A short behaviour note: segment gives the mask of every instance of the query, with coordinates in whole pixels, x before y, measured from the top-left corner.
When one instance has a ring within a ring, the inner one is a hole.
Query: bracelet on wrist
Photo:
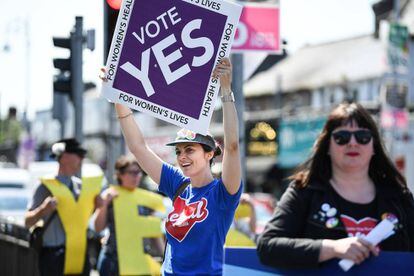
[[[132,112],[129,113],[125,115],[119,116],[118,115],[118,119],[123,119],[128,117],[134,113]]]
[[[230,93],[226,94],[222,94],[221,99],[222,103],[229,102],[235,102],[234,94],[231,90]]]

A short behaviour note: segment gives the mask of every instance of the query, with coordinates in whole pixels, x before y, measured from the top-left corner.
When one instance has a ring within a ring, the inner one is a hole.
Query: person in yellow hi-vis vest
[[[132,275],[159,275],[160,269],[160,264],[155,261],[146,253],[155,249],[161,256],[164,247],[162,238],[161,223],[161,219],[155,217],[151,217],[151,209],[162,212],[166,212],[163,202],[163,197],[155,193],[142,189],[138,188],[142,177],[142,171],[136,160],[125,156],[120,156],[115,163],[116,178],[119,185],[111,185],[101,193],[103,204],[96,209],[94,216],[95,231],[100,232],[108,226],[109,234],[100,253],[98,263],[98,269],[101,276]],[[150,246],[154,248],[147,248]]]
[[[27,212],[25,220],[26,227],[30,228],[42,219],[46,228],[43,233],[43,245],[39,255],[39,267],[41,276],[50,275],[56,276],[69,274],[89,275],[89,265],[86,257],[87,253],[87,230],[89,219],[95,208],[95,203],[101,202],[99,195],[102,180],[102,176],[78,179],[75,175],[80,171],[83,159],[87,152],[75,138],[61,140],[52,145],[51,157],[57,159],[59,166],[57,175],[46,176],[40,179],[40,183],[36,188]]]
[[[226,247],[256,247],[255,241],[256,237],[255,233],[256,229],[256,216],[255,209],[253,204],[253,200],[248,193],[243,193],[240,199],[240,203],[235,212],[234,221],[231,228],[228,233],[226,239]]]

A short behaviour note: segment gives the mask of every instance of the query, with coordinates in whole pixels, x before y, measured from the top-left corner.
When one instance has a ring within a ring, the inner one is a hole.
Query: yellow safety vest
[[[251,239],[245,234],[235,229],[230,229],[226,237],[226,239],[225,246],[230,247],[255,247],[256,245],[252,239]],[[244,218],[250,217],[252,210],[250,205],[246,204],[240,204],[236,210],[235,213],[234,219],[236,220]]]
[[[144,252],[143,238],[152,238],[161,237],[163,234],[161,230],[161,219],[151,216],[140,216],[138,210],[137,206],[143,206],[161,212],[167,212],[163,203],[163,197],[155,193],[138,188],[131,191],[120,186],[110,185],[118,192],[118,196],[113,201],[116,239],[118,258],[118,263],[120,275],[160,275],[160,264],[149,255]]]
[[[236,210],[235,213],[234,219],[236,220],[244,218],[247,218],[251,216],[252,210],[251,206],[247,204],[239,204],[239,205]]]
[[[58,202],[57,206],[57,210],[59,217],[62,222],[65,233],[66,242],[65,243],[65,253],[64,274],[79,274],[83,272],[87,246],[87,230],[89,219],[94,210],[94,202],[95,198],[99,193],[101,188],[102,176],[95,177],[82,178],[82,185],[81,192],[77,201],[75,199],[72,193],[66,185],[54,178],[42,178],[41,181],[50,191],[54,197],[56,197]]]

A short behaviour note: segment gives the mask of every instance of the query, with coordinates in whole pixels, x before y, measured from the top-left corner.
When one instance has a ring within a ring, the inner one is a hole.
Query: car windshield
[[[3,188],[20,188],[18,189],[24,188],[24,184],[23,183],[19,183],[5,182],[0,182],[0,189]]]
[[[28,200],[28,199],[24,197],[11,196],[9,197],[1,197],[0,200],[0,211],[14,211],[25,210],[27,206]]]

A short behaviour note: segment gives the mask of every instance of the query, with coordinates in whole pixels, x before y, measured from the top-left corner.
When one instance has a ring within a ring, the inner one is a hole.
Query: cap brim
[[[214,147],[210,144],[199,141],[180,140],[177,140],[166,144],[166,146],[176,146],[177,144],[188,143],[192,143],[197,144],[204,145],[212,149],[213,150],[216,148]]]
[[[66,151],[62,152],[62,154],[65,153],[77,154],[77,155],[82,157],[82,158],[86,156],[87,152],[87,150],[83,149],[78,149],[80,150],[72,151]],[[56,153],[52,153],[48,156],[51,158],[56,158],[61,155],[54,154]]]
[[[87,150],[83,149],[80,149],[71,153],[74,153],[80,156],[85,157],[86,153],[87,155]]]
[[[205,143],[201,143],[197,141],[181,140],[175,140],[177,141],[170,142],[165,145],[168,146],[174,146],[181,143],[192,143],[203,144]]]

